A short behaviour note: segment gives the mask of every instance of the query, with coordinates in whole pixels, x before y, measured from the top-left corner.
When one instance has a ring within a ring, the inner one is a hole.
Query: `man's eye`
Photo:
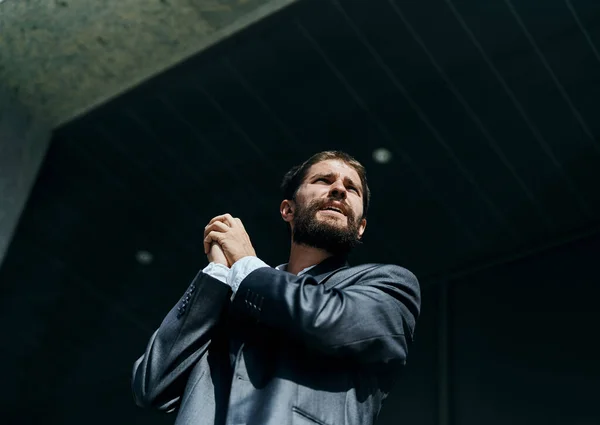
[[[327,183],[329,181],[325,178],[321,177],[322,178],[319,178],[316,180],[317,182],[322,181]]]

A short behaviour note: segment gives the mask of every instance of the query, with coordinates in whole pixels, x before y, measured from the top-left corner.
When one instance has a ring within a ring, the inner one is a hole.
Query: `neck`
[[[291,247],[290,255],[287,267],[287,271],[290,273],[297,274],[301,271],[306,268],[320,263],[324,260],[332,256],[332,254],[321,249],[299,244],[292,242]]]

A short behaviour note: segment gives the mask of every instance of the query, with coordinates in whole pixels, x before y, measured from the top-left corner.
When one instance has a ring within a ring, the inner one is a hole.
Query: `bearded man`
[[[214,217],[205,228],[204,245],[209,264],[197,275],[180,301],[168,314],[150,340],[143,356],[134,363],[132,384],[135,401],[139,406],[177,412],[176,425],[369,425],[374,423],[400,368],[404,365],[420,308],[420,291],[418,281],[410,271],[396,265],[376,264],[349,266],[347,256],[360,241],[365,229],[370,196],[364,167],[350,155],[335,150],[316,154],[286,174],[282,186],[284,198],[279,212],[291,231],[291,249],[287,264],[272,268],[258,258],[240,219],[227,214]]]

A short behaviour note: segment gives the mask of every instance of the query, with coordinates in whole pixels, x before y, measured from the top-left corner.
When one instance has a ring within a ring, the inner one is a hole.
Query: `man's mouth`
[[[345,215],[344,211],[340,208],[332,206],[329,206],[322,209],[320,210],[325,211],[331,211],[336,212],[345,216]]]

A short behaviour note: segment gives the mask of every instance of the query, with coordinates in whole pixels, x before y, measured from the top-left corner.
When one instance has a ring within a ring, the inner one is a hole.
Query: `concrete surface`
[[[292,3],[297,0],[36,0],[4,0],[0,5],[0,82],[30,113],[56,127],[83,113],[253,23]]]

